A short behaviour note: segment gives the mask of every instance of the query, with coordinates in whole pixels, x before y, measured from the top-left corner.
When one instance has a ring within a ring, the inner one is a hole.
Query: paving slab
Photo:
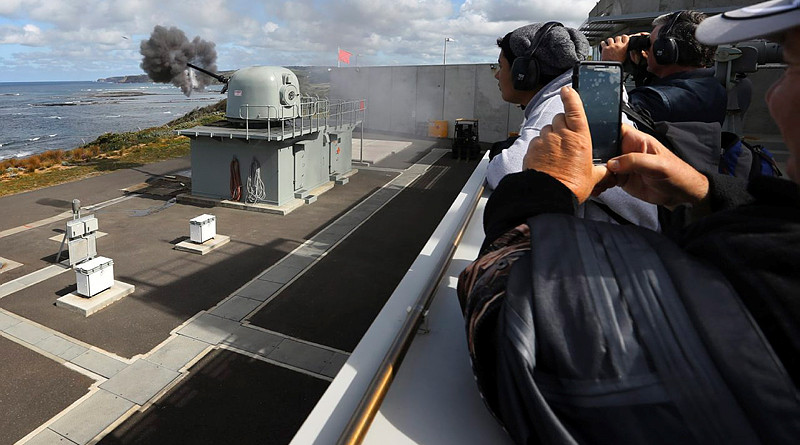
[[[88,348],[87,350],[70,361],[74,364],[107,378],[112,377],[127,367],[127,363],[121,361]]]
[[[57,335],[52,335],[36,344],[37,347],[49,353],[60,357],[76,345],[76,344]]]
[[[78,444],[86,444],[127,412],[136,406],[133,402],[104,390],[100,389],[79,405],[72,409],[48,427],[60,435]]]
[[[328,361],[331,360],[335,352],[308,344],[289,339],[284,339],[267,357],[278,362],[283,363],[319,374],[321,374]]]
[[[236,295],[251,299],[253,299],[264,302],[285,284],[282,283],[278,283],[270,281],[266,281],[258,279],[260,280],[255,280],[236,292]]]
[[[29,323],[20,323],[4,330],[6,333],[32,345],[34,345],[52,336],[52,333]]]
[[[241,320],[260,305],[262,301],[247,298],[238,296],[233,296],[216,307],[211,310],[210,313],[217,316],[231,320],[237,321]]]
[[[240,326],[220,343],[248,352],[266,357],[284,340],[284,337],[245,326]]]
[[[102,384],[100,388],[129,400],[139,405],[143,405],[181,375],[178,372],[145,360],[139,359]]]
[[[336,352],[329,360],[328,360],[321,372],[324,375],[333,378],[337,375],[340,370],[344,365],[349,357],[349,355]]]
[[[158,348],[155,352],[149,355],[145,360],[160,366],[177,371],[181,369],[194,359],[210,345],[205,342],[180,335],[177,335]]]
[[[76,444],[76,443],[62,436],[50,429],[46,428],[40,432],[35,436],[26,442],[25,441],[25,445],[67,445]]]
[[[78,344],[74,344],[63,352],[56,355],[65,360],[71,361],[81,355],[88,351],[88,348]]]
[[[225,338],[240,325],[238,322],[222,318],[211,314],[205,313],[197,317],[188,324],[177,331],[178,334],[208,343],[212,345],[215,345]]]
[[[299,274],[302,268],[285,265],[281,264],[277,264],[258,277],[261,280],[285,284],[292,280],[295,276]]]
[[[0,311],[0,331],[5,331],[5,330],[18,324],[22,321],[17,318],[6,314]]]

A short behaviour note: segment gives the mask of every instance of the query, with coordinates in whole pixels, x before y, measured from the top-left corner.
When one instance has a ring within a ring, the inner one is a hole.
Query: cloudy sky
[[[155,25],[180,28],[191,39],[197,36],[216,44],[219,70],[226,70],[255,65],[336,65],[337,46],[354,54],[350,65],[408,65],[441,64],[445,36],[456,40],[447,45],[447,63],[479,63],[496,61],[495,39],[518,26],[537,21],[558,20],[568,26],[580,26],[597,0],[557,1],[545,0],[265,0],[0,0],[0,81],[93,80],[103,77],[141,73],[139,47],[141,41],[148,38]]]

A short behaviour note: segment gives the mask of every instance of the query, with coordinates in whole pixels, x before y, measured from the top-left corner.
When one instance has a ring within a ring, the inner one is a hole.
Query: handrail
[[[430,305],[438,287],[446,272],[452,256],[462,237],[467,224],[471,217],[483,192],[484,185],[481,185],[477,192],[471,197],[471,201],[467,203],[469,210],[448,247],[447,254],[437,260],[437,266],[436,279],[428,282],[424,290],[419,296],[413,306],[409,308],[409,312],[371,381],[366,392],[337,442],[338,445],[357,445],[361,444],[391,385],[424,317],[425,312]]]

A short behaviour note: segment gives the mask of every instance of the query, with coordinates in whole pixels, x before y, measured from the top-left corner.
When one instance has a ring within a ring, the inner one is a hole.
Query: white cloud
[[[9,26],[4,26],[0,27],[0,44],[16,44],[35,47],[40,46],[44,46],[45,42],[40,28],[32,24],[27,24],[21,27]]]
[[[194,0],[190,2],[170,0],[84,0],[80,2],[56,0],[0,0],[0,54],[20,72],[26,65],[32,68],[58,60],[63,70],[86,71],[89,78],[138,73],[140,60],[138,49],[140,42],[147,38],[155,25],[179,27],[191,39],[195,36],[217,43],[219,69],[233,69],[250,65],[332,65],[336,63],[336,48],[341,47],[357,55],[361,65],[441,63],[444,37],[453,37],[458,41],[448,45],[448,63],[492,62],[497,57],[495,39],[518,27],[535,21],[560,20],[566,25],[577,26],[585,19],[596,0],[577,0],[564,9],[563,3],[540,0],[466,0],[460,5],[447,0],[278,0],[256,2],[249,0]],[[2,48],[5,43],[39,48],[35,52],[24,54],[14,47],[15,54]],[[0,72],[0,81],[12,80]],[[57,67],[52,75],[60,75]]]
[[[276,24],[272,22],[267,22],[262,28],[265,33],[271,33],[275,31],[280,28],[279,25]]]

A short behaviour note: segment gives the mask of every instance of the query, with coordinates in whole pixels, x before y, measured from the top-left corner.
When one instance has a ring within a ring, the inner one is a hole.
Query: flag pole
[[[340,55],[340,51],[341,51],[340,47],[337,46],[337,68],[340,68],[340,62],[341,64]]]

